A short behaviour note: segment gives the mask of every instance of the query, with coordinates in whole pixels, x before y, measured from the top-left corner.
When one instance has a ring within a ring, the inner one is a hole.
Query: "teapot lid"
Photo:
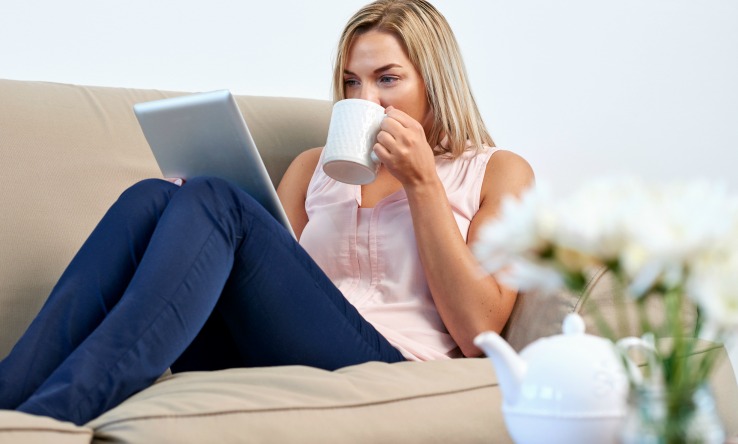
[[[580,315],[576,313],[567,314],[562,323],[562,331],[564,335],[579,335],[584,334],[586,329],[584,321]]]

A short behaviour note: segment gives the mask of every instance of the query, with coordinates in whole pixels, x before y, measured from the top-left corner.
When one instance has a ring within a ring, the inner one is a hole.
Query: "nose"
[[[371,86],[363,86],[360,93],[359,98],[376,103],[381,105],[379,95],[377,89]]]

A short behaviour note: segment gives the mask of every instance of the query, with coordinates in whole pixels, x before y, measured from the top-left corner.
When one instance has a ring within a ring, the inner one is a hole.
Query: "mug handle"
[[[381,163],[380,159],[377,157],[373,150],[372,150],[370,154],[370,157],[372,161],[376,164],[377,164]],[[384,113],[382,119],[383,120],[388,116],[386,115],[388,114]]]

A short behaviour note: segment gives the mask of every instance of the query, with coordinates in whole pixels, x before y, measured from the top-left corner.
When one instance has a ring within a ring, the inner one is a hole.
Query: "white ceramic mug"
[[[326,143],[323,155],[323,169],[326,174],[336,180],[346,183],[358,185],[367,184],[375,180],[380,162],[373,153],[373,147],[376,142],[376,137],[380,129],[380,125],[385,115],[385,108],[373,102],[361,99],[345,99],[334,104]]]

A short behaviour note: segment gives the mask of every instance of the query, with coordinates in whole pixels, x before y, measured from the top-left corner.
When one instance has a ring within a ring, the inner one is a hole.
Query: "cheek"
[[[428,116],[430,111],[430,107],[428,103],[424,94],[419,96],[418,96],[410,103],[408,103],[408,113],[417,121],[422,124],[426,120]]]
[[[420,82],[415,84],[413,90],[411,94],[413,98],[413,107],[416,114],[415,119],[422,123],[424,119],[425,119],[430,108],[426,95],[425,89]]]
[[[408,88],[402,91],[394,91],[390,94],[387,94],[382,105],[386,107],[391,105],[401,110],[420,122],[425,118],[429,108],[424,91],[419,92],[414,88]]]

